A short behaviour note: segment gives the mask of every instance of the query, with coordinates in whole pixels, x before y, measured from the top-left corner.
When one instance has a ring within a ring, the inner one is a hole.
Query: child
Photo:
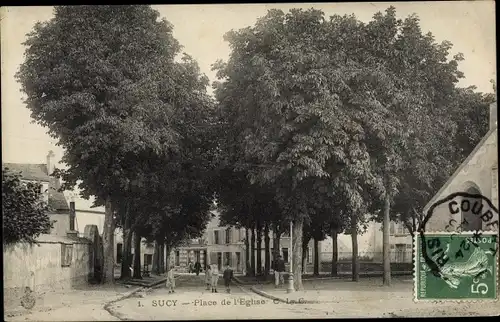
[[[174,270],[174,266],[171,266],[169,271],[167,273],[167,277],[166,286],[168,290],[169,288],[169,293],[175,293],[175,285]]]
[[[211,279],[212,289],[212,293],[217,293],[217,286],[219,275],[218,268],[216,264],[213,264],[211,268],[211,274],[212,278]]]
[[[231,280],[233,277],[233,271],[229,265],[229,263],[226,267],[225,271],[224,269],[223,277],[227,293],[230,293],[230,284]]]
[[[209,265],[208,264],[205,272],[205,276],[206,290],[210,290],[212,276],[211,271],[211,266]]]

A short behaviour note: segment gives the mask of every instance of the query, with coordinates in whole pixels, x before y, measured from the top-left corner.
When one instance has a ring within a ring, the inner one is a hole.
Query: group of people
[[[212,293],[217,293],[217,287],[220,273],[217,264],[208,264],[205,273],[205,278],[206,290],[211,290]],[[275,282],[275,286],[278,287],[284,284],[285,263],[281,256],[277,255],[276,259],[273,263],[272,268],[274,270]],[[231,280],[233,279],[233,270],[228,264],[223,272],[222,276],[224,281],[224,285],[227,293],[230,293]],[[175,287],[174,266],[171,266],[167,273],[167,277],[166,286],[170,293],[175,293]],[[188,266],[189,272],[191,273],[193,268],[197,276],[198,276],[202,266],[197,261],[192,268],[191,262]]]
[[[206,291],[211,289],[212,293],[218,293],[217,288],[219,276],[219,270],[217,264],[211,264],[213,265],[208,265],[205,274]],[[223,276],[224,284],[227,293],[230,293],[230,287],[231,281],[233,277],[233,271],[231,267],[227,265],[223,272]]]
[[[217,288],[219,277],[219,270],[217,264],[212,264],[207,266],[205,273],[206,290],[211,290],[212,293],[218,293]],[[166,287],[170,293],[175,293],[175,285],[174,266],[170,266],[170,268],[167,273]],[[233,271],[231,267],[227,265],[223,272],[224,285],[227,293],[230,293],[230,289],[231,281],[233,277]],[[199,270],[196,270],[196,274],[199,275]]]

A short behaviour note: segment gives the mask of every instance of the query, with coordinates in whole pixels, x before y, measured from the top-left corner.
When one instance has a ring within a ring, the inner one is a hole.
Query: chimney
[[[75,230],[75,216],[76,218],[75,202],[73,201],[70,202],[69,230],[67,233],[67,236],[70,237],[78,237],[78,231]]]
[[[53,172],[55,168],[55,163],[54,159],[55,155],[53,151],[51,150],[50,150],[47,156],[47,163],[46,163],[48,175],[50,176]]]

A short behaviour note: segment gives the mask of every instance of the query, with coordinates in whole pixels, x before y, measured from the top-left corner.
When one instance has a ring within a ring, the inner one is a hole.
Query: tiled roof
[[[47,168],[45,164],[28,164],[6,163],[2,163],[3,167],[7,167],[11,170],[22,173],[23,179],[28,180],[49,181],[50,178],[47,173]]]
[[[58,179],[47,174],[47,168],[45,164],[27,164],[7,163],[3,163],[2,166],[8,168],[13,171],[20,172],[23,180],[43,181],[49,183],[49,206],[57,211],[69,211],[68,203],[63,193],[58,191]]]

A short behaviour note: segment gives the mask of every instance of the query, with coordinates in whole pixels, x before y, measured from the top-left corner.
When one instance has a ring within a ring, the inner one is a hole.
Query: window
[[[311,249],[312,248],[307,248],[307,263],[312,263],[313,259],[313,253]]]
[[[201,259],[200,252],[201,251],[195,251],[195,254],[196,262],[200,262],[200,257]]]
[[[239,267],[241,264],[241,254],[240,252],[236,252],[237,267]]]
[[[393,222],[391,222],[390,225],[390,234],[393,235],[405,235],[406,233],[406,229],[403,223],[397,222],[399,223]]]
[[[288,263],[288,248],[282,248],[283,258],[284,262],[287,263]]]
[[[219,244],[219,231],[215,230],[214,233],[214,244]]]
[[[123,252],[123,245],[122,243],[118,243],[117,246],[117,254],[116,259],[117,263],[121,263],[122,262]]]
[[[180,266],[180,251],[176,251],[175,254],[175,266]]]
[[[405,262],[405,253],[406,245],[404,244],[396,244],[396,256],[395,260],[397,263],[401,263]]]
[[[73,245],[71,244],[61,244],[61,266],[64,267],[68,267],[70,266],[72,261]]]
[[[230,266],[232,265],[231,260],[231,254],[230,252],[226,252],[225,254],[225,258],[224,265],[228,265]]]
[[[406,248],[408,249],[412,249],[412,244],[406,244]]]
[[[226,229],[226,234],[225,238],[226,240],[226,244],[232,243],[231,242],[231,229],[230,227]]]
[[[152,254],[144,254],[144,264],[147,266],[152,265]]]

